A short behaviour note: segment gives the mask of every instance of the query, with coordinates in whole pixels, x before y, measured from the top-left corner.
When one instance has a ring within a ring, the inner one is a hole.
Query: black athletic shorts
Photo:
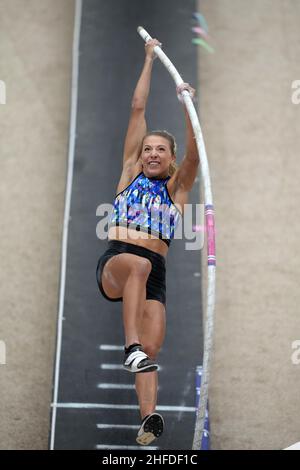
[[[149,275],[146,286],[146,299],[152,299],[157,300],[166,305],[166,262],[165,257],[151,250],[134,244],[116,240],[109,240],[107,249],[98,260],[96,271],[96,275],[97,283],[101,293],[107,300],[114,301],[122,301],[123,297],[113,298],[108,297],[104,291],[101,280],[103,269],[107,261],[113,256],[122,253],[131,253],[149,259],[152,264],[152,269]]]

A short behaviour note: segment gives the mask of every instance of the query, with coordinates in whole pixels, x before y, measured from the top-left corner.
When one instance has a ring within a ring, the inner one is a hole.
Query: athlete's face
[[[144,174],[148,177],[156,177],[163,178],[168,176],[168,172],[170,163],[175,160],[175,156],[173,155],[171,150],[169,141],[165,138],[160,136],[154,135],[150,135],[145,138],[143,144],[141,156]]]

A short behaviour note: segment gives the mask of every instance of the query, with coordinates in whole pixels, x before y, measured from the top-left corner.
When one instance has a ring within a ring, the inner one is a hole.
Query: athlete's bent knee
[[[131,268],[131,273],[139,276],[143,276],[145,277],[149,275],[151,271],[152,267],[152,263],[146,258],[142,258],[141,256],[140,260],[136,260],[132,263]]]

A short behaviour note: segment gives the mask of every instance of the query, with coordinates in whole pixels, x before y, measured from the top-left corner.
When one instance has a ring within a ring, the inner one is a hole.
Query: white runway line
[[[103,370],[125,370],[123,366],[123,364],[109,364],[105,363],[98,366]],[[159,366],[157,371],[160,372],[164,369],[162,366]]]
[[[124,369],[122,364],[101,364],[100,367],[101,369],[106,370],[122,370]]]
[[[65,291],[67,254],[68,231],[70,216],[71,198],[73,175],[75,150],[76,130],[78,95],[79,56],[79,50],[80,34],[82,11],[82,0],[76,0],[73,37],[72,58],[72,73],[71,96],[70,116],[69,139],[68,162],[67,178],[65,198],[65,203],[63,229],[61,257],[60,287],[59,298],[59,302],[57,326],[57,335],[56,354],[54,379],[53,400],[56,404],[58,397],[59,377],[62,339],[62,334],[63,314]],[[55,406],[52,413],[50,446],[50,450],[54,449],[56,418],[56,408]]]
[[[106,403],[108,404],[98,403],[54,403],[51,405],[53,408],[68,409],[107,409],[130,410],[139,410],[139,405],[119,404],[114,404]],[[158,412],[159,411],[182,412],[194,412],[196,411],[195,407],[179,406],[158,405],[156,408]]]
[[[117,345],[109,345],[103,344],[99,346],[99,350],[106,351],[123,351],[124,353],[124,344],[123,346]],[[161,353],[163,350],[163,348],[161,348]]]
[[[104,389],[102,390],[108,389],[106,390],[122,389],[135,390],[135,385],[133,384],[121,384],[105,383],[101,383],[97,385],[98,390],[99,389]],[[161,387],[159,386],[157,388],[159,392],[161,389]]]
[[[134,384],[125,384],[101,383],[102,384],[98,384],[97,387],[99,389],[123,389],[134,390],[135,388]]]
[[[121,425],[113,424],[97,424],[97,428],[100,429],[135,429],[133,430],[139,429],[140,426],[138,425],[127,425],[119,424]]]
[[[109,351],[124,351],[124,346],[112,345],[108,345],[102,344],[104,345],[100,345],[99,348],[100,350]]]

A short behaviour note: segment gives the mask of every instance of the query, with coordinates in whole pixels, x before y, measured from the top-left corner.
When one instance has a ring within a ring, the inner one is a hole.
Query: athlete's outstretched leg
[[[157,402],[158,376],[158,372],[150,372],[147,374],[137,374],[135,383],[140,409],[141,417],[143,421],[137,437],[137,442],[144,445],[148,444],[161,434],[163,430],[163,419],[159,414],[155,412]],[[166,323],[165,314],[165,307],[161,302],[154,300],[146,300],[144,311],[140,326],[140,337],[146,353],[150,358],[155,361],[163,343],[165,335],[165,327]]]
[[[166,321],[165,308],[161,302],[154,300],[146,300],[143,315],[140,326],[140,336],[145,352],[152,360],[156,360],[158,354],[164,341]],[[155,410],[157,401],[158,376],[157,372],[152,372],[148,374],[140,374],[136,375],[136,390],[138,397],[141,417],[142,419],[147,415],[151,413]]]

